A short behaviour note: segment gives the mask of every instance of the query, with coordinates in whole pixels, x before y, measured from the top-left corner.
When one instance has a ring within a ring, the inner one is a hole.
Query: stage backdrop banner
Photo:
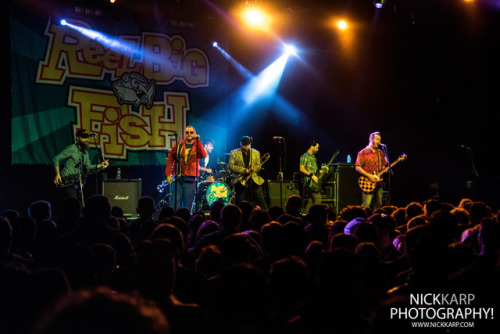
[[[10,19],[11,33],[12,133],[12,164],[52,164],[53,157],[65,147],[73,142],[76,131],[83,128],[95,133],[90,146],[101,152],[105,159],[112,159],[114,164],[143,165],[165,164],[165,155],[177,140],[183,139],[183,129],[188,124],[194,125],[202,138],[211,138],[225,145],[226,133],[223,123],[226,111],[221,103],[228,93],[228,64],[210,42],[215,38],[222,42],[227,39],[223,30],[211,29],[208,33],[200,22],[182,22],[166,19],[157,21],[153,11],[150,19],[139,20],[130,13],[122,12],[118,18],[105,11],[97,15],[86,15],[77,11],[77,7],[50,6],[50,1],[41,6],[32,5],[37,1],[12,2]],[[62,14],[67,24],[61,24]]]

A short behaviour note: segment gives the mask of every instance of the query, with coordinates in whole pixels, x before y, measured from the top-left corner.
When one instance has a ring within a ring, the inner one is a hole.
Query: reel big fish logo
[[[147,109],[151,109],[155,90],[155,83],[153,79],[149,81],[141,74],[137,72],[132,72],[128,73],[124,73],[119,80],[114,82],[112,87],[115,95],[120,105],[127,104],[132,105],[135,110],[142,104],[146,106]]]

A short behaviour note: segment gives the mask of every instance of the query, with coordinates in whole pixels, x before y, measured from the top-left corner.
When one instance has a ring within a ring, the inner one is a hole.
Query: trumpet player
[[[264,179],[257,174],[261,169],[264,162],[268,160],[268,155],[266,154],[262,162],[261,159],[260,152],[252,148],[251,145],[253,138],[248,136],[242,136],[240,143],[240,148],[231,151],[228,166],[228,168],[234,177],[232,182],[235,188],[236,198],[236,205],[243,201],[248,201],[255,205],[259,205],[263,210],[267,210],[268,207],[264,197],[262,186]]]

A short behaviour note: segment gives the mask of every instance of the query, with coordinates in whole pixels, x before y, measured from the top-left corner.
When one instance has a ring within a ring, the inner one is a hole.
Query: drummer
[[[199,166],[200,171],[200,175],[204,181],[214,182],[214,168],[215,162],[212,156],[212,152],[214,147],[214,140],[212,139],[207,139],[205,142],[204,146],[205,150],[207,153],[207,157],[199,160],[200,168]]]

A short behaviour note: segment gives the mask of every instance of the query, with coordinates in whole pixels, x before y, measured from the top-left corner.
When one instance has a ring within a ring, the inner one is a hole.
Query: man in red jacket
[[[195,195],[196,189],[196,178],[199,177],[199,165],[198,160],[205,158],[207,154],[200,138],[193,126],[187,126],[185,129],[185,139],[175,144],[168,155],[165,172],[168,184],[175,183],[174,200],[174,209],[185,207],[191,210]]]

